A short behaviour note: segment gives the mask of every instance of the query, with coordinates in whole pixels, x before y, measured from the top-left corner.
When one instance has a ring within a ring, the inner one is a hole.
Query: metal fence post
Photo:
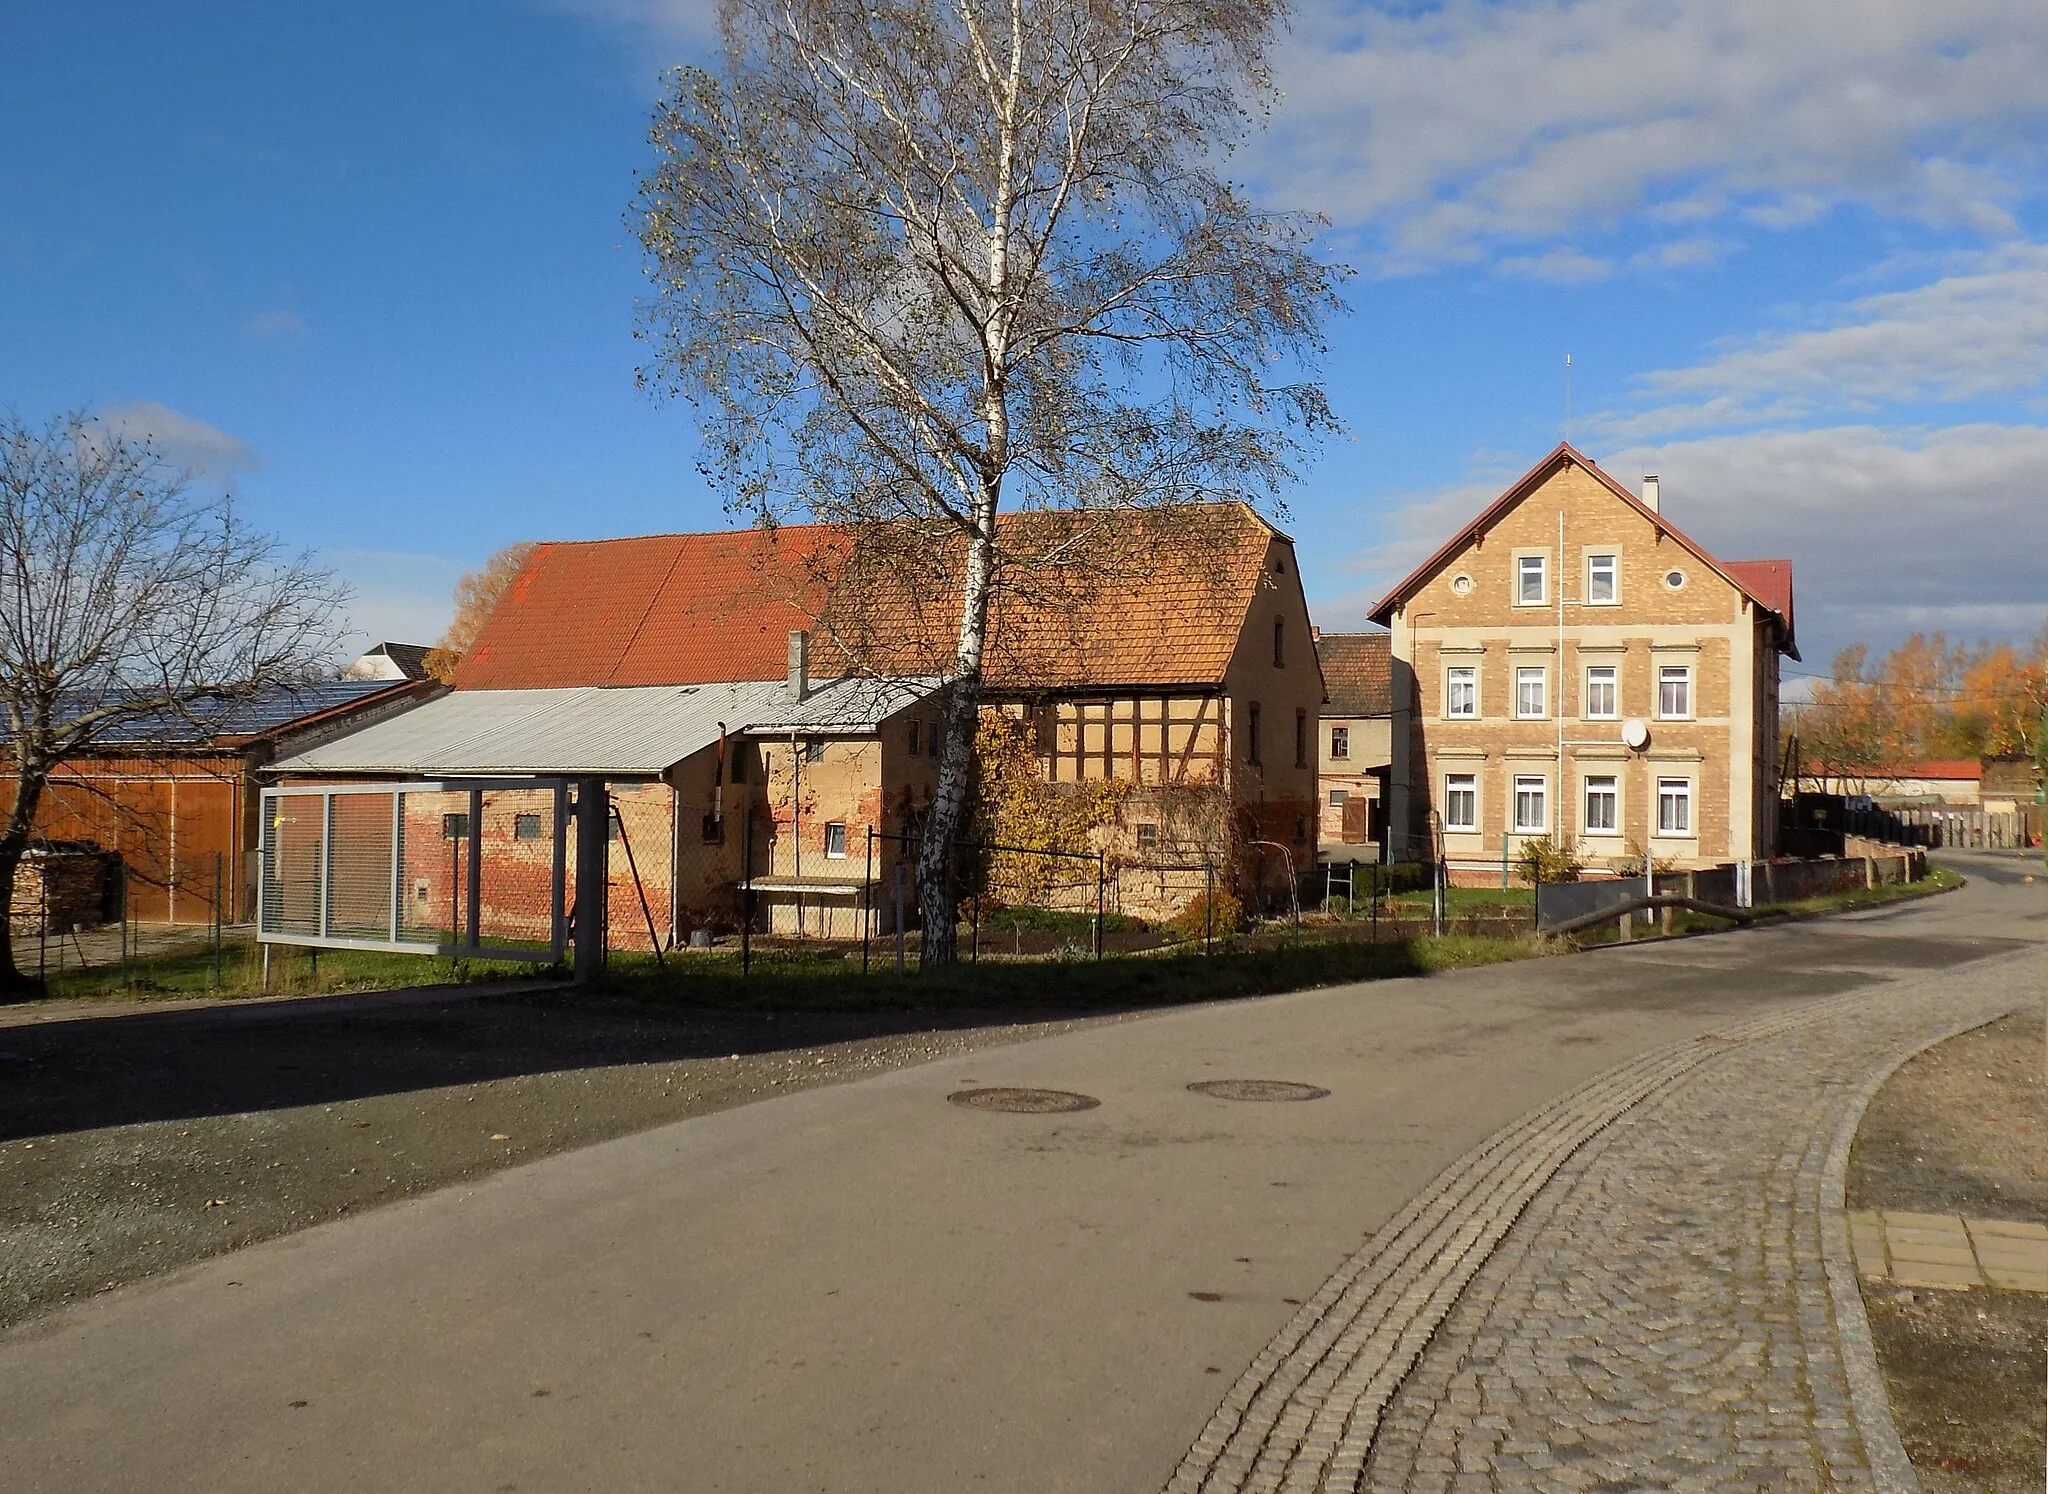
[[[120,920],[120,978],[123,989],[127,989],[128,979],[129,932],[128,926],[127,879],[126,865],[124,860],[117,862],[118,874],[117,885],[118,909]]]
[[[222,911],[221,907],[222,885],[222,854],[217,851],[214,858],[213,921],[213,985],[216,990],[220,989],[222,982]]]
[[[1204,910],[1205,914],[1204,941],[1204,950],[1205,956],[1213,952],[1215,873],[1215,869],[1213,861],[1204,860],[1205,882]]]
[[[320,938],[328,938],[330,931],[330,918],[334,809],[333,794],[323,794],[321,798],[323,807],[319,890],[320,902],[318,928]]]
[[[392,795],[391,858],[388,897],[389,939],[394,943],[399,941],[402,904],[403,792],[395,790]]]
[[[741,886],[741,946],[743,979],[750,974],[751,946],[751,927],[755,907],[752,871],[752,835],[753,817],[749,803],[744,810],[743,831],[743,860]]]
[[[904,975],[906,967],[905,937],[905,870],[903,859],[899,855],[894,868],[895,969],[898,975]]]
[[[1099,962],[1103,955],[1104,913],[1106,886],[1106,864],[1103,852],[1097,851],[1097,906],[1095,912],[1094,945],[1094,958]]]
[[[872,919],[873,914],[875,829],[869,824],[866,833],[866,846],[864,876],[861,900],[862,908],[862,972],[864,976],[869,974]]]
[[[46,959],[48,924],[48,857],[46,853],[39,868],[40,880],[40,909],[38,963],[38,984],[46,980]]]
[[[468,893],[468,948],[472,954],[480,948],[482,790],[471,789],[468,796],[467,813],[467,838],[469,842]]]

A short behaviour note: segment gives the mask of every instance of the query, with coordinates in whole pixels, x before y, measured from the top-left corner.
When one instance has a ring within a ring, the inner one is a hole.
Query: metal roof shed
[[[937,680],[849,678],[819,684],[799,702],[782,681],[649,687],[455,691],[395,718],[283,760],[277,770],[293,774],[370,774],[449,778],[472,776],[653,778],[725,736],[757,731],[826,735],[870,733],[888,716],[932,694]]]

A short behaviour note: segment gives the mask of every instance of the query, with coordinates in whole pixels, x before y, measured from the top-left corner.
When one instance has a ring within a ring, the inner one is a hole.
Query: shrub
[[[1573,844],[1554,841],[1547,836],[1525,842],[1516,863],[1517,873],[1526,884],[1573,882],[1580,880],[1582,864]]]
[[[1220,937],[1237,932],[1244,924],[1244,909],[1232,890],[1226,887],[1215,889],[1212,922],[1209,894],[1200,892],[1173,916],[1170,927],[1184,939],[1201,939],[1207,930]]]

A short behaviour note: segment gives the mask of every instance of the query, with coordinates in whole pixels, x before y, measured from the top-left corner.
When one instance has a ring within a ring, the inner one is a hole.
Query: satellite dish
[[[1624,744],[1632,750],[1640,750],[1647,745],[1649,738],[1649,731],[1645,722],[1639,718],[1630,718],[1621,725],[1621,737]]]

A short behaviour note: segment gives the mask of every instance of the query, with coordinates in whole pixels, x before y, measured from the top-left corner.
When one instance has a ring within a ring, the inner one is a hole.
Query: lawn
[[[1047,958],[1012,959],[995,954],[930,974],[895,973],[892,948],[878,940],[864,975],[859,945],[756,943],[747,975],[734,942],[707,951],[671,950],[661,964],[644,952],[613,952],[602,988],[630,999],[740,1011],[1036,1010],[1166,1005],[1431,973],[1559,952],[1560,947],[1522,931],[1367,941],[1354,935],[1370,915],[1363,905],[1346,920],[1304,923],[1298,932],[1275,924],[1250,937],[1225,940],[1206,956],[1198,942],[1090,959],[1086,947],[1093,920],[1082,915],[1033,913],[1033,928],[1074,936],[1068,946]],[[54,976],[48,993],[55,999],[225,997],[385,990],[527,978],[545,974],[546,967],[514,962],[273,946],[269,985],[264,984],[261,947],[245,935],[226,944],[218,960],[206,943],[130,962],[126,975],[112,966]],[[1961,875],[1937,866],[1921,883],[1851,891],[1754,910],[1760,918],[1799,918],[1895,901],[1961,885]],[[1527,888],[1454,888],[1449,890],[1452,914],[1529,908],[1534,894]],[[1726,922],[1681,911],[1673,917],[1675,934],[1724,930]],[[1389,900],[1402,916],[1419,916],[1430,906],[1426,892]],[[1615,929],[1604,925],[1575,937],[1577,945],[1614,942]],[[1007,930],[1008,912],[991,918],[982,931]]]
[[[125,976],[117,965],[53,975],[47,985],[52,999],[167,999],[211,996],[243,998],[265,994],[262,949],[252,937],[245,935],[225,940],[217,963],[210,942],[199,940],[189,947],[130,961]],[[517,961],[467,961],[364,950],[324,950],[272,945],[270,994],[383,990],[517,978],[532,975],[537,968]]]

